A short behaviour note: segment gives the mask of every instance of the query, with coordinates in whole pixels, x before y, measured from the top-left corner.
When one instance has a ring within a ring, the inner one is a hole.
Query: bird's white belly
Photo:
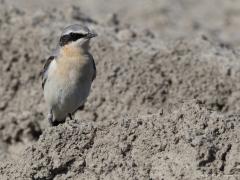
[[[81,78],[80,80],[76,81],[69,77],[66,81],[66,82],[56,80],[55,78],[49,78],[45,85],[44,91],[44,95],[46,100],[50,106],[52,110],[54,117],[54,119],[61,120],[65,119],[68,114],[72,113],[78,109],[81,105],[83,105],[87,98],[88,97],[91,86],[91,81],[87,80],[89,78]]]

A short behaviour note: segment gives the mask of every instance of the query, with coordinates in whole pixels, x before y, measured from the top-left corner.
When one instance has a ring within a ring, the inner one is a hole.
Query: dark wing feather
[[[92,55],[90,53],[88,54],[90,59],[92,62],[94,72],[93,73],[92,82],[96,77],[96,67],[95,62]]]
[[[44,86],[47,79],[47,71],[49,66],[54,59],[55,57],[54,56],[50,56],[46,61],[44,65],[43,69],[40,74],[42,79],[42,87],[44,90]]]
[[[92,55],[89,53],[88,52],[88,56],[90,60],[92,63],[94,72],[93,73],[92,80],[93,82],[96,77],[96,72],[97,74],[96,69],[96,67],[95,62]]]
[[[96,67],[94,59],[92,58],[93,65],[94,73],[92,78],[92,82],[96,77]]]

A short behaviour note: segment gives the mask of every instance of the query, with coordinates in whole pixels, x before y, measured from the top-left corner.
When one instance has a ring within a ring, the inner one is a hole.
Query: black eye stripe
[[[86,35],[78,33],[70,33],[70,36],[73,41],[81,38],[85,37]]]
[[[69,34],[63,35],[60,39],[60,46],[63,46],[69,43],[70,42],[75,41],[81,38],[83,38],[87,36],[86,34],[75,33],[71,33]]]

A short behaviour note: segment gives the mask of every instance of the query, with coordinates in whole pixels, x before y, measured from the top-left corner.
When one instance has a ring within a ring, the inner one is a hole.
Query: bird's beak
[[[87,36],[88,39],[89,37],[89,39],[97,36],[98,35],[94,32],[89,32]]]

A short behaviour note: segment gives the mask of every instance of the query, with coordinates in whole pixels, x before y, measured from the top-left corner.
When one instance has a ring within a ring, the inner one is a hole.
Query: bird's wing
[[[46,61],[43,67],[43,69],[40,74],[42,79],[42,87],[44,90],[44,86],[47,79],[48,73],[48,69],[51,63],[55,58],[55,56],[50,56]]]
[[[92,59],[93,63],[94,75],[93,73],[92,82],[96,77],[96,67],[94,59]]]
[[[93,70],[94,70],[93,74],[92,81],[96,78],[96,72],[97,74],[95,62],[93,57],[90,53],[89,56],[92,62],[93,66]]]

